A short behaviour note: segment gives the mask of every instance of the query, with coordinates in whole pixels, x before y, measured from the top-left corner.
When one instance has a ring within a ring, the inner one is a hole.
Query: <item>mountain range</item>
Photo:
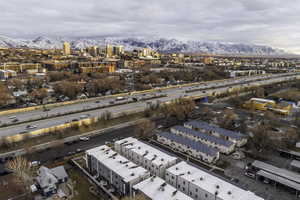
[[[248,44],[227,42],[211,41],[184,41],[176,39],[156,38],[134,37],[109,37],[77,38],[63,38],[59,37],[53,38],[41,36],[34,39],[17,39],[4,36],[0,36],[0,47],[8,47],[15,48],[24,47],[42,49],[61,49],[64,41],[70,42],[72,47],[76,49],[85,48],[91,46],[103,46],[107,44],[118,45],[123,45],[127,51],[137,48],[150,48],[159,52],[168,53],[199,53],[222,54],[256,55],[287,55],[288,53],[282,50],[263,45]]]

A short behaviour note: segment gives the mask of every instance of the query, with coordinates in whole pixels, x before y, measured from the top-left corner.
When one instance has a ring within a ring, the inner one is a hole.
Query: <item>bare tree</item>
[[[12,171],[19,181],[24,188],[26,192],[30,192],[30,187],[32,183],[32,180],[31,167],[29,162],[25,157],[19,156],[15,158],[7,163],[6,166],[7,169]]]
[[[140,137],[144,138],[148,137],[152,135],[153,131],[155,128],[155,123],[148,119],[143,119],[135,128],[135,132],[138,137]]]
[[[265,92],[264,88],[260,87],[258,87],[255,91],[256,96],[261,98],[265,97]]]

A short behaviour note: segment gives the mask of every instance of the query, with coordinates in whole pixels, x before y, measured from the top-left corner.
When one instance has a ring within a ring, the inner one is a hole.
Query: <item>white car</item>
[[[25,127],[28,129],[34,129],[38,127],[35,125],[29,125]]]
[[[80,137],[79,139],[82,141],[88,141],[89,139],[89,137]]]
[[[90,114],[84,114],[86,115],[82,115],[81,114],[80,119],[84,119],[90,117]]]

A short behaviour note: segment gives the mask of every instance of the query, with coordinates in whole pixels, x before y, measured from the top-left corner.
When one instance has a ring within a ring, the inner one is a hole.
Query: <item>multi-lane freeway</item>
[[[145,93],[137,93],[132,95],[128,95],[123,99],[118,99],[114,96],[101,99],[91,99],[78,103],[55,107],[47,111],[39,109],[33,111],[14,113],[16,114],[4,115],[0,116],[0,120],[2,124],[6,124],[9,125],[0,129],[0,136],[11,136],[17,134],[60,125],[68,122],[85,118],[96,117],[101,116],[104,112],[108,111],[114,114],[133,111],[143,111],[150,103],[155,103],[158,101],[162,103],[167,102],[173,99],[184,97],[200,98],[201,97],[214,95],[214,94],[226,92],[231,89],[237,88],[250,87],[262,85],[266,85],[280,82],[292,80],[296,78],[300,78],[300,73],[286,73],[282,74],[268,74],[260,76],[246,77],[235,79],[229,79],[217,81],[197,83],[192,85],[186,85],[175,87],[155,90]],[[121,105],[113,105],[122,102],[126,103]],[[17,121],[14,119],[18,119],[18,124],[13,124]],[[110,105],[109,107],[101,108],[101,107]],[[147,98],[150,100],[142,100]],[[75,112],[80,111],[79,114]],[[162,94],[166,94],[163,97]]]

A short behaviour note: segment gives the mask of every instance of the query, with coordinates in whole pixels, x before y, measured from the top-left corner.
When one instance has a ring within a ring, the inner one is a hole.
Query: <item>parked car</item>
[[[31,167],[36,167],[40,165],[42,163],[39,161],[34,161],[30,162],[30,164]]]
[[[245,174],[245,176],[247,176],[251,178],[255,179],[256,176],[254,172],[248,171],[246,171]]]

